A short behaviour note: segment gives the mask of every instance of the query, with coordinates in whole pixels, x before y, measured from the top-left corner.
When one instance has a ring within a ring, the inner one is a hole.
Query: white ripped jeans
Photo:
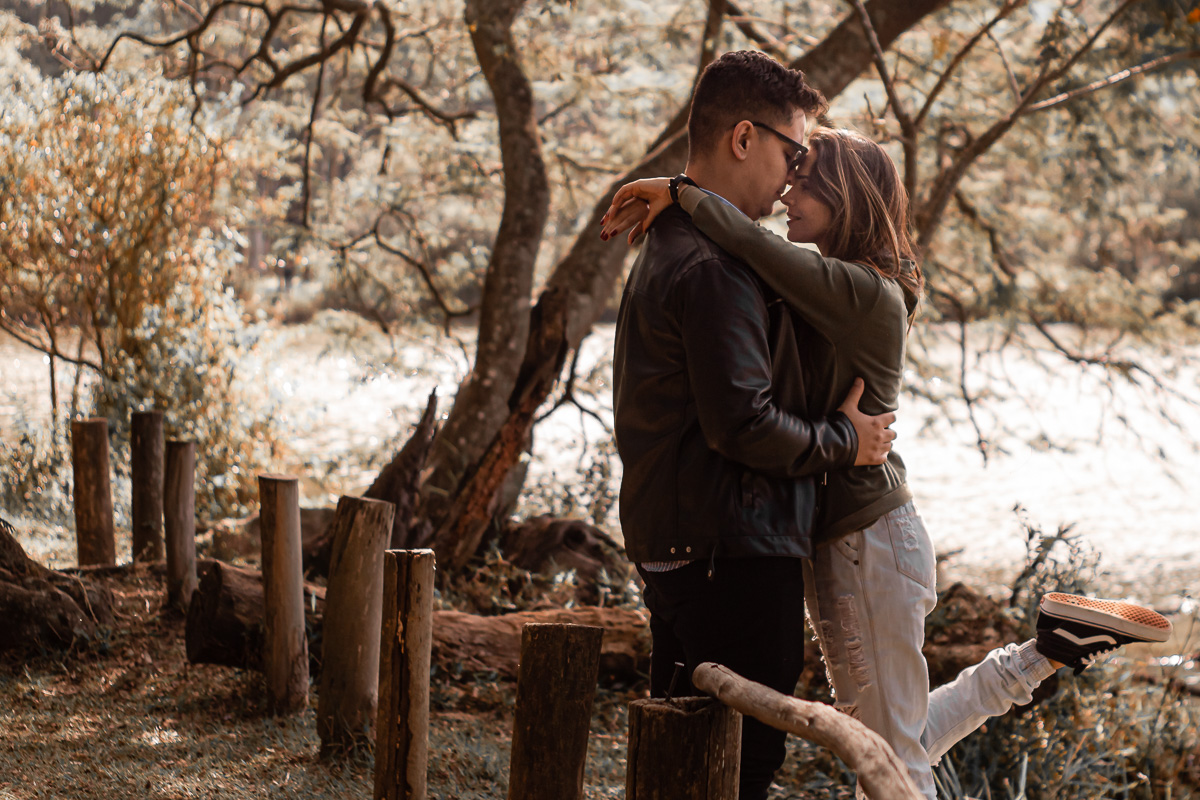
[[[927,664],[922,653],[925,618],[936,604],[934,549],[923,523],[911,502],[881,518],[870,527],[820,547],[806,567],[806,604],[811,626],[818,638],[837,705],[883,736],[906,765],[917,787],[931,800],[937,798],[931,768],[950,747],[990,718],[1032,700],[1032,690],[1055,671],[1048,661],[1035,650],[1032,641],[991,651],[982,662],[963,671],[955,680],[930,693]]]

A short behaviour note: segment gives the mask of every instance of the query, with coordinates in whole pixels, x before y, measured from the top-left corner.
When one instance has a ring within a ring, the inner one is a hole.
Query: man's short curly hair
[[[807,83],[803,72],[788,68],[759,51],[732,51],[724,54],[712,62],[702,74],[693,97],[688,123],[689,149],[692,154],[708,150],[715,146],[724,132],[743,120],[756,120],[771,125],[787,125],[798,109],[814,120],[828,109],[828,103],[820,92]]]

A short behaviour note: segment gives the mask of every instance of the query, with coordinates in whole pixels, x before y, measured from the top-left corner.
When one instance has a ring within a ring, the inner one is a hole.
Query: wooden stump
[[[131,509],[132,559],[136,562],[151,562],[164,559],[164,532],[163,506],[164,484],[164,447],[163,414],[159,411],[144,411],[131,414]]]
[[[196,443],[191,441],[169,441],[165,449],[164,514],[167,565],[166,600],[169,606],[186,611],[197,586],[195,539],[195,457]]]
[[[297,713],[307,707],[309,675],[304,609],[298,482],[296,478],[260,474],[259,479],[263,569],[265,596],[265,637],[263,662],[266,679],[268,707],[273,714]]]
[[[858,774],[861,786],[869,797],[879,800],[923,800],[911,778],[906,766],[882,737],[859,721],[826,704],[804,701],[749,680],[720,665],[704,662],[695,669],[691,680],[695,687],[714,696],[724,703],[771,726],[805,738],[830,749]],[[631,793],[628,800],[636,800]]]
[[[385,553],[383,607],[376,740],[374,800],[424,800],[427,795],[427,779],[429,712],[429,682],[432,636],[432,606],[434,587],[435,556],[432,550],[389,551]]]
[[[705,696],[669,699],[653,698],[638,700],[630,704],[626,794],[626,800],[734,800],[738,797],[742,718],[740,713],[714,699]]]
[[[77,542],[77,556],[79,565],[100,565],[115,566],[116,559],[113,512],[108,446],[107,422],[103,417],[71,421],[71,428],[74,490],[73,495]]]
[[[592,708],[597,679],[603,628],[555,624],[527,624],[523,631],[510,765],[509,800],[578,800],[583,797],[583,780]]]
[[[395,506],[384,501],[341,497],[333,523],[332,549],[323,636],[324,661],[322,665],[316,728],[321,740],[321,756],[325,758],[369,749],[377,708],[383,591],[383,568],[384,552],[391,537]]]

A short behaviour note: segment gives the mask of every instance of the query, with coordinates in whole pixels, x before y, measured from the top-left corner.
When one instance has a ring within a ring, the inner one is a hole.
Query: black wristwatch
[[[679,186],[684,183],[694,186],[699,186],[690,177],[682,172],[671,179],[669,183],[669,194],[673,203],[679,204]]]

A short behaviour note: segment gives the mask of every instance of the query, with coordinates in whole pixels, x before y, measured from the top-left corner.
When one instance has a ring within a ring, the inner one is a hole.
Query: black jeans
[[[651,614],[652,651],[651,660],[651,696],[665,696],[677,662],[684,662],[672,696],[697,695],[689,677],[696,666],[706,661],[719,663],[749,679],[791,696],[804,665],[804,584],[801,558],[762,557],[714,560],[709,580],[710,561],[697,561],[676,570],[657,573],[638,569],[646,584],[644,601]],[[765,800],[775,772],[785,760],[785,733],[746,716],[743,721],[739,800]]]

